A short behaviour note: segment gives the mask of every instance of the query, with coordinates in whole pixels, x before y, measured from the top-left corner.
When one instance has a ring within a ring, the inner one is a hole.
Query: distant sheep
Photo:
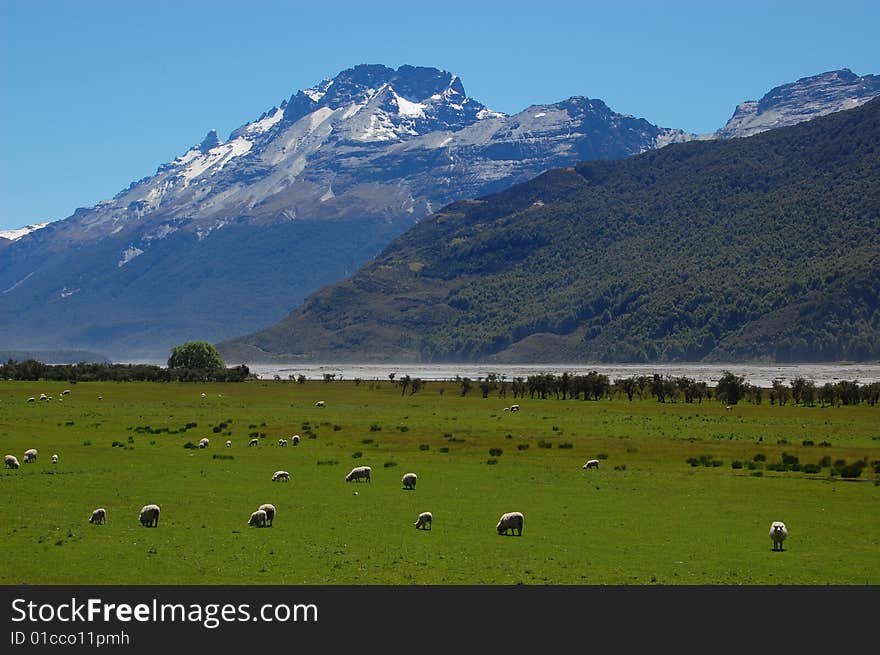
[[[20,466],[19,460],[13,455],[4,455],[4,461],[7,468],[18,469]]]
[[[57,464],[59,459],[59,458],[58,454],[54,454],[51,456],[52,462],[53,464]]]
[[[38,450],[32,448],[25,451],[24,456],[24,463],[31,463],[36,462],[37,458]]]
[[[265,511],[268,528],[272,526],[274,518],[276,514],[276,507],[272,504],[267,503],[259,506],[258,511]]]
[[[521,536],[524,522],[524,517],[522,513],[518,512],[508,512],[501,516],[496,528],[499,535],[506,535],[509,531],[515,535]]]
[[[267,523],[267,516],[265,510],[257,510],[252,513],[249,520],[247,525],[250,527],[266,527]]]
[[[27,400],[28,403],[33,403],[36,401],[35,397],[29,397]]]
[[[417,474],[409,472],[403,475],[402,480],[403,487],[411,490],[415,489],[416,484],[417,480]]]
[[[432,522],[433,518],[432,513],[427,511],[419,514],[418,519],[414,524],[417,529],[425,529],[430,530],[432,527]]]
[[[160,508],[158,505],[152,504],[148,504],[143,507],[140,512],[140,521],[143,526],[150,527],[157,527],[159,522]]]
[[[598,469],[599,467],[599,460],[597,459],[590,459],[584,464],[582,468],[585,469]]]
[[[278,445],[282,447],[286,447],[288,444],[287,440],[283,438],[282,438],[278,440]]]
[[[61,395],[67,395],[71,393],[71,391],[70,389],[66,389],[62,391]]]
[[[252,438],[249,442],[247,447],[256,446],[258,445],[258,440],[257,438]]]
[[[206,437],[200,440],[199,444],[199,448],[204,449],[209,447],[209,443],[210,443],[209,439]]]
[[[511,405],[509,409],[510,409],[511,412],[515,412],[520,411],[520,406],[517,404],[513,404],[515,405]]]
[[[315,403],[315,407],[317,407],[321,408],[325,407],[325,401],[321,400],[320,400]]]
[[[231,440],[227,440],[225,444],[226,448],[230,448],[232,444]]]
[[[272,481],[283,481],[287,482],[290,478],[289,472],[281,470],[274,472],[272,477]]]
[[[291,437],[291,445],[295,446],[299,444],[300,440],[300,435],[296,434]]]
[[[769,535],[773,543],[773,551],[780,551],[784,550],[783,545],[783,541],[788,537],[788,531],[786,525],[780,521],[775,521],[771,523]]]
[[[371,482],[371,467],[367,466],[354,467],[345,478],[345,482],[354,481],[366,480],[367,482]]]
[[[89,524],[106,524],[106,519],[107,513],[105,508],[96,508],[92,513],[89,520]]]
[[[207,397],[206,393],[202,392],[204,393],[201,393],[201,398],[205,398]]]

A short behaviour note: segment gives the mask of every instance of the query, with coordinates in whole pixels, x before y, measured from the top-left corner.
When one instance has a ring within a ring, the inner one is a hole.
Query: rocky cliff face
[[[855,108],[880,94],[880,77],[874,75],[858,76],[847,68],[800,79],[795,82],[775,87],[757,101],[747,101],[738,105],[733,115],[726,125],[715,133],[715,138],[727,138],[746,137],[774,128],[783,127],[806,121],[825,114]]]

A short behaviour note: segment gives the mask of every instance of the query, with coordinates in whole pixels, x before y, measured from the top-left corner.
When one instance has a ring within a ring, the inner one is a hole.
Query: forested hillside
[[[747,138],[675,144],[618,162],[584,162],[572,168],[554,170],[497,194],[452,204],[410,229],[350,279],[317,291],[281,322],[261,332],[218,345],[226,360],[255,362],[275,359],[550,362],[573,361],[860,361],[880,359],[880,101],[874,100],[858,108]]]

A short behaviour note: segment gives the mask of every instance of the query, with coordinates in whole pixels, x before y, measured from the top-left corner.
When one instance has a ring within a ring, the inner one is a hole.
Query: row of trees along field
[[[166,367],[149,364],[92,363],[63,364],[53,365],[30,359],[20,362],[11,359],[0,366],[0,379],[13,380],[40,380],[78,382],[98,381],[199,382],[211,381],[222,382],[242,382],[250,377],[249,367],[243,365],[227,368],[214,345],[204,341],[190,341],[173,348]]]
[[[454,380],[462,397],[477,392],[487,399],[492,394],[505,398],[509,395],[515,398],[546,399],[597,400],[626,396],[628,400],[653,398],[662,403],[671,402],[701,403],[713,399],[730,405],[746,402],[760,404],[766,400],[772,405],[784,406],[789,403],[807,406],[854,405],[866,403],[874,407],[880,400],[880,382],[861,384],[857,381],[827,382],[819,386],[811,379],[795,378],[789,386],[784,380],[774,380],[770,389],[747,383],[744,378],[726,370],[714,387],[705,382],[684,376],[676,377],[658,374],[616,378],[612,381],[609,376],[593,371],[583,375],[572,374],[565,372],[560,375],[546,373],[508,379],[505,375],[491,373],[475,380],[457,375]],[[414,394],[426,388],[426,381],[406,375],[395,380],[396,373],[389,376],[390,381],[401,388],[401,393]],[[305,382],[305,376],[299,376],[299,382]],[[325,376],[325,383],[334,380]],[[355,379],[358,385],[363,380]]]

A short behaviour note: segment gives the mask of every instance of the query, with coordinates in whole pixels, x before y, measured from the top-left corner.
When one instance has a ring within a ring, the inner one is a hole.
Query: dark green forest
[[[289,358],[359,361],[638,362],[784,362],[867,361],[880,359],[880,99],[857,108],[742,139],[675,144],[623,160],[584,162],[573,168],[554,170],[498,194],[452,204],[413,227],[351,278],[313,294],[282,321],[262,332],[218,345],[226,361],[254,361]]]

